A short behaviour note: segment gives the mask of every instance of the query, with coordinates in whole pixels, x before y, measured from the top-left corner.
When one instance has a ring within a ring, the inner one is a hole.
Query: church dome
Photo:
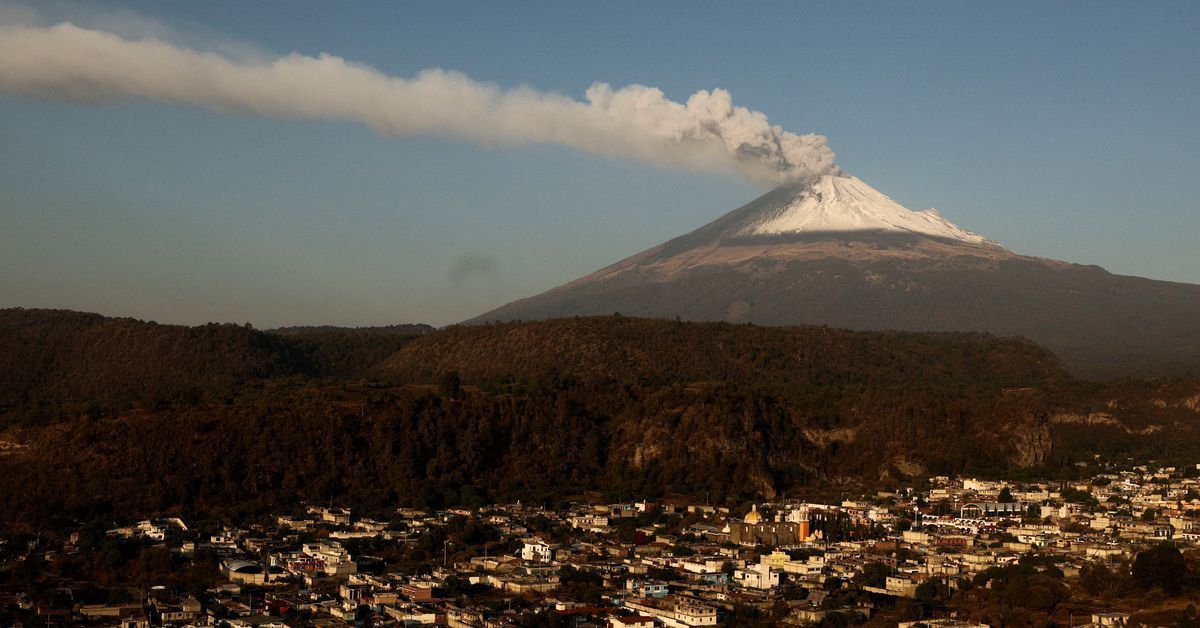
[[[749,524],[759,524],[762,520],[762,516],[757,512],[756,505],[752,505],[752,509],[744,518],[744,523]]]

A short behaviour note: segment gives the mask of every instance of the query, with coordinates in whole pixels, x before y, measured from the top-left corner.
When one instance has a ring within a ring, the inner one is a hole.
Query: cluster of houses
[[[110,535],[162,545],[185,556],[204,551],[218,557],[222,582],[199,594],[154,587],[138,603],[78,604],[68,609],[45,609],[64,623],[140,628],[151,626],[331,626],[370,625],[495,627],[520,625],[532,612],[565,615],[577,626],[712,626],[728,622],[738,609],[751,608],[795,626],[818,623],[835,613],[868,619],[895,607],[900,598],[915,598],[922,584],[936,578],[951,590],[982,571],[1016,562],[1029,553],[1050,555],[1069,583],[1089,563],[1127,564],[1140,549],[1167,539],[1190,545],[1200,540],[1200,482],[1198,468],[1139,468],[1095,474],[1086,481],[1013,483],[980,479],[930,478],[921,489],[905,488],[827,503],[782,500],[732,509],[683,500],[613,504],[577,504],[558,510],[516,504],[440,511],[397,509],[388,521],[355,517],[349,509],[313,505],[305,513],[276,516],[273,524],[224,529],[201,537],[179,519],[143,521],[109,531]],[[364,541],[402,553],[436,532],[442,547],[426,547],[424,564],[399,570],[386,558],[355,551]],[[1080,617],[1076,625],[1121,625],[1130,615],[1117,609],[1099,609],[1094,617]],[[486,541],[466,542],[445,531],[465,521],[489,531]],[[2,591],[0,604],[36,604],[20,591]],[[831,582],[860,591],[852,603],[840,603]],[[973,626],[955,617],[923,620],[922,626]],[[590,586],[585,596],[567,584],[580,582]]]

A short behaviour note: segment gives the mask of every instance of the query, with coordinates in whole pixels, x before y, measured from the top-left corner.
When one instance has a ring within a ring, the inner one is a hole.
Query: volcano
[[[1101,268],[1017,254],[984,237],[958,227],[935,210],[911,211],[854,176],[838,174],[778,188],[698,229],[547,292],[511,303],[466,322],[539,319],[603,314],[780,325],[818,324],[851,329],[982,333],[1028,337],[1058,354],[1077,375],[1095,377],[1200,374],[1200,286],[1112,274]]]

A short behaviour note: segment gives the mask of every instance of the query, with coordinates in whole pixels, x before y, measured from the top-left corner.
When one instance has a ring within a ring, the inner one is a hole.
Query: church
[[[723,530],[730,542],[745,545],[755,545],[759,544],[772,546],[793,545],[805,542],[811,535],[811,531],[807,508],[803,507],[790,513],[785,521],[782,514],[776,514],[774,520],[766,520],[754,505],[741,521],[730,521]]]

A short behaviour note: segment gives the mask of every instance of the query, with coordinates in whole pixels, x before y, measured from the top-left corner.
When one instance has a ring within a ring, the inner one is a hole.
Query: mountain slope
[[[1053,356],[1028,342],[976,334],[909,334],[599,317],[447,328],[415,339],[384,363],[382,377],[366,385],[291,377],[263,386],[248,380],[229,401],[112,406],[90,418],[66,412],[60,421],[0,428],[0,531],[10,522],[33,529],[103,519],[177,515],[190,519],[268,513],[300,502],[330,499],[385,516],[398,505],[432,506],[558,499],[600,490],[614,500],[675,494],[708,495],[719,503],[827,490],[835,497],[849,486],[882,487],[901,477],[967,473],[1009,477],[1020,469],[1046,477],[1069,477],[1100,453],[1105,461],[1131,456],[1172,464],[1193,463],[1200,454],[1200,382],[1087,384],[1069,379]],[[459,371],[466,386],[444,386],[446,371]]]
[[[9,407],[76,402],[148,402],[225,397],[248,380],[285,376],[354,377],[403,347],[413,337],[433,330],[425,325],[404,325],[374,330],[290,330],[276,334],[232,324],[210,324],[192,327],[169,325],[67,310],[0,309],[0,416]]]
[[[894,385],[903,374],[928,384],[939,382],[949,389],[964,381],[997,389],[1066,381],[1067,373],[1055,356],[1030,342],[981,334],[918,334],[895,332],[856,332],[818,327],[765,327],[719,323],[684,323],[610,316],[572,318],[535,322],[450,327],[415,340],[381,364],[376,372],[396,381],[436,381],[440,374],[456,370],[464,380],[477,382],[509,377],[532,380],[569,376],[585,380],[612,380],[625,383],[675,384],[702,381],[731,381],[786,388],[799,382],[822,381],[856,382],[883,386]]]
[[[753,219],[734,235],[754,236],[825,232],[839,233],[869,231],[908,233],[976,244],[990,243],[986,238],[962,229],[945,219],[933,208],[914,213],[855,177],[830,175],[822,177],[810,185],[784,187],[785,194],[776,202],[756,208]]]
[[[779,188],[701,228],[545,293],[509,304],[468,321],[521,320],[619,312],[626,315],[745,322],[769,325],[821,324],[860,330],[977,331],[1029,337],[1058,354],[1076,374],[1087,376],[1164,375],[1200,372],[1200,286],[1114,275],[1098,267],[1018,255],[981,236],[959,228],[932,211],[911,212],[853,177],[826,177],[810,185]]]
[[[232,324],[185,327],[61,310],[0,309],[0,405],[47,402],[117,401],[171,399],[189,395],[222,395],[248,379],[298,372],[299,355],[290,345],[262,332]]]

